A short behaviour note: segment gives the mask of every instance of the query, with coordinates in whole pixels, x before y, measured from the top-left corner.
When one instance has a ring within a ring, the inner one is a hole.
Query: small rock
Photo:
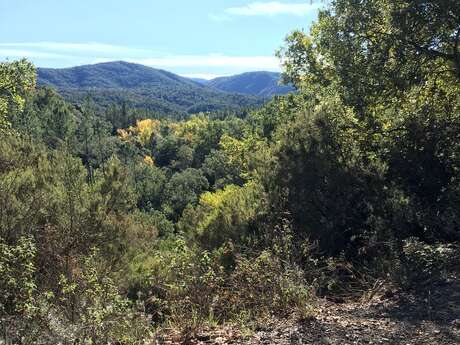
[[[202,341],[206,341],[210,340],[211,336],[210,338],[210,335],[206,334],[198,334],[196,337],[197,340]]]

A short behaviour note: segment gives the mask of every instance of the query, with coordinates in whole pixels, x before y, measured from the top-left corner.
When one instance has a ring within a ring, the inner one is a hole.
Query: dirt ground
[[[355,302],[334,303],[326,300],[319,300],[312,317],[307,320],[298,320],[292,319],[274,321],[258,327],[250,336],[244,336],[234,327],[222,327],[210,330],[205,330],[188,339],[172,332],[159,338],[156,344],[239,344],[258,345],[279,344],[283,345],[318,344],[338,345],[359,344],[382,344],[423,345],[427,344],[446,345],[460,344],[460,277],[452,276],[444,282],[432,285],[422,293],[405,293],[398,291],[387,290],[375,296],[367,303]]]

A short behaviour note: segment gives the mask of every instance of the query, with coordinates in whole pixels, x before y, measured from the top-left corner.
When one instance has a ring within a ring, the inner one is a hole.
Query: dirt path
[[[324,303],[319,307],[315,318],[307,322],[297,323],[287,327],[278,327],[274,330],[263,332],[258,332],[249,344],[329,344],[333,345],[358,344],[399,344],[410,345],[433,344],[460,344],[460,287],[456,283],[457,289],[441,289],[422,299],[407,295],[398,295],[389,299],[375,300],[368,304],[348,303],[340,304]],[[450,296],[444,295],[447,291],[451,292]]]
[[[388,293],[373,298],[371,302],[365,303],[350,302],[337,304],[327,301],[320,301],[316,309],[315,316],[308,320],[300,321],[286,320],[274,322],[263,327],[250,337],[244,337],[236,330],[229,327],[204,332],[195,337],[184,342],[175,337],[166,337],[158,344],[240,344],[259,345],[278,344],[282,345],[319,344],[337,345],[360,344],[386,344],[419,345],[432,344],[441,345],[460,344],[460,279],[452,278],[446,282],[431,287],[424,293],[411,294],[398,292]]]

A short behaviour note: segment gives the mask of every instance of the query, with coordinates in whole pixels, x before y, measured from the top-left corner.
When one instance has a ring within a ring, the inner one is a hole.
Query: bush
[[[236,260],[236,267],[227,280],[226,288],[223,289],[219,305],[223,312],[234,317],[248,312],[253,320],[261,317],[274,315],[279,316],[286,316],[290,315],[294,312],[298,312],[302,317],[309,310],[307,304],[312,296],[310,288],[307,286],[303,278],[303,272],[299,269],[290,265],[285,267],[279,258],[275,256],[269,251],[264,251],[254,258],[245,258],[241,257]]]
[[[6,343],[19,344],[111,344],[115,343],[130,344],[141,344],[151,338],[150,325],[147,316],[134,308],[129,301],[120,295],[114,281],[103,273],[99,266],[100,258],[95,250],[91,255],[86,258],[77,272],[71,277],[61,275],[58,283],[59,289],[54,292],[49,291],[39,293],[33,289],[33,306],[29,298],[26,304],[14,300],[19,307],[17,315],[6,315],[2,312],[3,339]],[[20,293],[30,295],[30,286],[27,291],[21,288]],[[26,258],[22,252],[16,252],[22,257]],[[27,279],[23,284],[30,285]],[[26,247],[31,246],[25,242]]]
[[[437,281],[442,280],[445,276],[449,263],[453,260],[455,251],[453,246],[444,244],[425,244],[418,239],[413,237],[403,241],[403,250],[401,260],[399,267],[398,281],[405,287],[412,288],[420,288]]]
[[[32,237],[20,237],[16,245],[10,245],[3,243],[0,237],[0,308],[0,315],[6,315],[10,316],[20,314],[26,315],[33,311],[34,295],[36,291],[36,284],[34,278],[36,268],[34,262],[36,254],[36,247]]]
[[[149,321],[146,315],[134,308],[129,300],[120,295],[115,283],[110,277],[106,276],[100,266],[101,259],[96,251],[92,251],[91,255],[83,260],[80,272],[76,272],[70,278],[63,275],[59,278],[59,289],[56,293],[48,292],[41,295],[38,299],[36,315],[28,322],[27,330],[22,336],[26,343],[43,344],[71,343],[86,344],[111,344],[115,343],[130,344],[140,344],[151,337]]]
[[[237,243],[243,243],[247,241],[255,222],[258,213],[261,209],[263,197],[262,191],[255,184],[249,183],[242,187],[234,185],[228,185],[222,190],[218,190],[214,192],[206,192],[201,195],[197,206],[186,208],[181,219],[178,223],[178,228],[191,237],[193,241],[205,249],[212,250],[221,246],[227,241],[231,240]]]
[[[156,257],[152,266],[152,274],[147,305],[154,318],[171,324],[187,333],[191,332],[208,323],[242,320],[248,323],[264,316],[287,316],[297,311],[303,318],[309,310],[307,304],[311,295],[299,269],[285,267],[280,259],[267,250],[253,257],[242,257],[230,242],[211,252],[192,249],[182,239],[177,238],[169,251],[163,249]]]

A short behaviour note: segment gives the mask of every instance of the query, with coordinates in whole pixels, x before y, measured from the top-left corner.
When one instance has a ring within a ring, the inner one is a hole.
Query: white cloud
[[[178,73],[200,78],[209,79],[220,76],[257,70],[280,71],[280,62],[275,56],[233,56],[221,54],[193,55],[187,55],[167,54],[145,49],[144,50],[99,43],[69,43],[47,42],[25,42],[23,43],[0,43],[0,58],[8,58],[12,59],[25,57],[30,59],[39,66],[68,67],[79,64],[97,63],[121,60],[169,70]],[[48,59],[49,61],[41,64]]]
[[[232,56],[217,54],[211,54],[209,55],[174,55],[140,58],[126,57],[116,58],[104,57],[92,59],[90,63],[94,64],[121,60],[167,70],[186,77],[196,78],[211,79],[217,77],[231,75],[251,71],[280,71],[280,62],[275,56]]]
[[[65,59],[74,58],[71,56],[46,52],[36,51],[31,50],[13,49],[0,49],[0,57],[13,58],[36,58],[59,59]]]
[[[226,13],[233,15],[248,16],[272,16],[284,14],[289,15],[303,16],[309,13],[322,7],[322,6],[319,2],[311,3],[284,3],[274,1],[270,2],[254,2],[242,7],[232,7],[226,9]]]
[[[121,46],[106,44],[99,43],[95,42],[83,43],[73,43],[55,42],[43,41],[41,42],[32,42],[10,43],[0,43],[0,47],[12,48],[16,48],[37,49],[49,51],[67,52],[98,53],[140,53],[145,52],[145,50]]]
[[[232,56],[212,54],[213,55],[178,55],[137,59],[125,59],[128,61],[156,67],[214,67],[237,68],[264,70],[279,70],[280,66],[279,61],[275,56]]]
[[[194,73],[190,74],[179,74],[182,76],[188,78],[197,78],[201,79],[210,80],[219,77],[225,76],[227,75],[217,74],[199,73]]]

